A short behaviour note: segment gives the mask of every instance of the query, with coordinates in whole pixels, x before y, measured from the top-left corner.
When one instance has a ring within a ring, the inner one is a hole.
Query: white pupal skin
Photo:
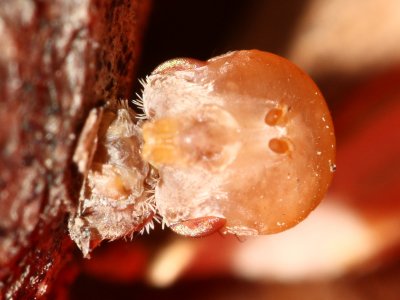
[[[148,78],[144,87],[143,99],[145,112],[149,120],[143,126],[144,146],[142,156],[159,170],[160,179],[155,191],[156,205],[165,222],[173,227],[182,223],[190,224],[191,220],[224,220],[213,227],[204,230],[212,231],[218,228],[221,232],[242,235],[252,235],[274,233],[290,228],[306,217],[321,200],[331,181],[335,152],[335,142],[332,122],[327,107],[319,90],[310,78],[289,61],[275,55],[255,50],[233,52],[202,62],[186,59],[180,59],[167,62],[156,69]]]
[[[85,125],[74,156],[79,171],[83,176],[83,182],[79,198],[79,204],[76,212],[71,214],[68,226],[71,237],[82,251],[85,257],[103,240],[112,240],[123,237],[130,236],[135,232],[152,229],[153,225],[152,220],[155,213],[155,204],[152,196],[153,188],[151,175],[148,163],[143,161],[139,153],[142,142],[139,126],[135,124],[135,114],[129,107],[127,101],[116,101],[107,104],[104,108],[96,108],[91,111]]]

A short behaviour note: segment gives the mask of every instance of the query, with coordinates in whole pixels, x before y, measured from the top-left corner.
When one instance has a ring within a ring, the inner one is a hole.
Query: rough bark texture
[[[2,0],[0,7],[0,75],[0,163],[0,299],[29,299],[40,298],[50,290],[52,281],[69,256],[72,246],[66,227],[67,214],[74,210],[80,183],[80,179],[71,158],[83,123],[89,109],[109,99],[130,97],[134,69],[138,56],[138,42],[148,7],[147,1],[122,0],[118,1],[94,0],[73,1],[65,0],[48,1],[32,0]]]

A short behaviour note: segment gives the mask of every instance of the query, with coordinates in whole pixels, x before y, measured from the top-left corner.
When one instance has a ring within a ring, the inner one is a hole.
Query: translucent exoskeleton
[[[202,236],[218,231],[225,234],[252,235],[275,233],[290,228],[306,217],[320,202],[331,181],[335,155],[335,141],[332,121],[326,104],[318,88],[308,76],[288,60],[272,54],[255,50],[232,52],[203,62],[191,59],[177,59],[165,62],[153,71],[143,83],[144,90],[140,104],[144,112],[139,122],[125,102],[109,106],[91,115],[104,115],[96,120],[88,119],[91,129],[95,128],[95,134],[83,131],[75,159],[85,178],[78,211],[70,220],[70,234],[82,249],[90,249],[92,241],[117,238],[151,225],[151,221],[157,213],[165,224],[177,233],[189,236]]]
[[[252,235],[274,233],[292,227],[303,219],[317,206],[327,189],[332,177],[331,167],[335,157],[335,141],[332,123],[326,103],[314,82],[294,64],[279,56],[255,50],[233,52],[202,62],[189,59],[180,59],[169,61],[161,65],[148,77],[144,86],[143,103],[145,113],[149,120],[143,126],[144,145],[142,156],[157,168],[161,179],[155,189],[156,206],[160,215],[171,228],[179,233],[201,235],[217,230],[223,233],[231,233],[239,235]]]

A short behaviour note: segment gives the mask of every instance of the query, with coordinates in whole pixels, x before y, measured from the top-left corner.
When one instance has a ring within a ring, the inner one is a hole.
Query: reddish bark
[[[0,118],[3,124],[0,131],[0,298],[32,299],[45,295],[57,273],[70,256],[72,244],[68,235],[66,224],[68,213],[74,210],[81,182],[75,167],[71,161],[78,136],[87,113],[92,107],[112,98],[130,97],[134,70],[138,56],[140,35],[147,15],[148,1],[132,1],[128,0],[112,1],[100,0],[68,1],[62,0],[50,1],[28,0],[24,1],[7,1],[0,6]]]

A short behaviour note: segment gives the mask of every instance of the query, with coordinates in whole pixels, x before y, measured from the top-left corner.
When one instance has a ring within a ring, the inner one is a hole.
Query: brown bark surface
[[[81,181],[71,158],[84,121],[90,109],[110,99],[130,98],[134,70],[138,57],[140,35],[148,10],[148,1],[122,0],[118,1],[92,0],[75,1],[59,0],[53,1],[19,0],[15,1],[2,1],[0,8],[0,119],[2,123],[0,129],[0,299],[30,299],[39,298],[51,290],[51,283],[60,269],[70,256],[72,243],[68,235],[66,223],[68,214],[74,210]]]

